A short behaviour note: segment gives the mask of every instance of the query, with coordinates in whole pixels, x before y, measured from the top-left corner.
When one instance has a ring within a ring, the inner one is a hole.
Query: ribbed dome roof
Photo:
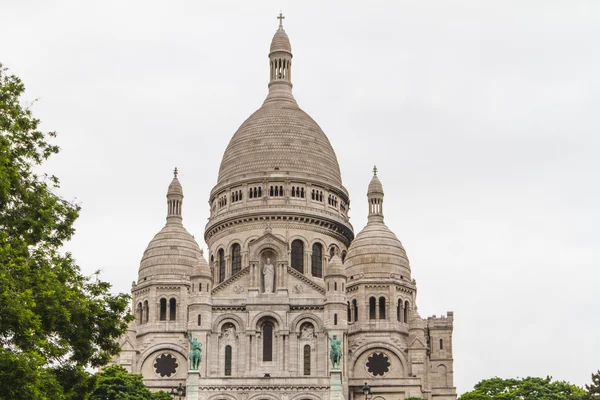
[[[140,281],[149,276],[164,275],[188,275],[197,274],[198,269],[204,269],[201,264],[203,259],[198,244],[189,232],[184,228],[182,224],[174,223],[169,223],[156,234],[147,247],[140,263],[139,276]],[[203,262],[206,267],[206,273],[210,275],[206,261]]]
[[[350,246],[345,260],[346,274],[349,277],[358,275],[362,273],[364,278],[389,278],[391,273],[395,274],[398,280],[402,275],[406,279],[410,279],[410,267],[406,252],[402,244],[391,230],[382,222],[369,222],[365,228],[358,234]]]
[[[270,48],[270,52],[279,51],[286,51],[291,53],[291,46],[289,38],[287,34],[283,28],[279,28],[276,32],[272,40]]]
[[[377,175],[374,175],[368,187],[368,194],[384,194],[382,184]]]
[[[327,275],[344,275],[344,266],[341,259],[338,254],[334,254],[334,255],[330,260],[327,266]]]
[[[225,151],[219,171],[218,184],[246,174],[280,171],[278,173],[293,172],[312,175],[339,186],[342,184],[340,170],[336,155],[328,139],[316,122],[293,101],[275,98],[268,100],[242,124],[231,140]]]

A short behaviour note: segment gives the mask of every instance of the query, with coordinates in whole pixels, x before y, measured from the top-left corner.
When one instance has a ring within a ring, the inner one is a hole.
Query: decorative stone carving
[[[233,290],[236,294],[240,294],[240,293],[244,292],[244,286],[242,285],[235,285],[233,289]]]
[[[304,291],[304,287],[303,286],[299,284],[295,284],[293,287],[293,292],[298,294],[303,292]]]
[[[310,339],[314,338],[314,327],[312,324],[308,323],[304,323],[301,327],[300,332],[300,338],[303,339]]]

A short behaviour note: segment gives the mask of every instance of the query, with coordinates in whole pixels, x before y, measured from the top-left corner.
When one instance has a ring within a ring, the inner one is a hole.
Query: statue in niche
[[[232,324],[228,324],[224,326],[223,331],[223,335],[225,338],[232,339],[235,337],[235,326]]]
[[[301,328],[301,333],[300,337],[303,339],[312,339],[314,336],[314,327],[310,324],[304,324]]]
[[[268,258],[263,266],[262,271],[264,283],[264,293],[273,293],[274,273],[274,267],[271,263],[270,258]]]

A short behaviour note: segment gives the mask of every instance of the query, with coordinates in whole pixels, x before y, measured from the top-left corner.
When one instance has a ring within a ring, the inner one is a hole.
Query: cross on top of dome
[[[177,178],[178,176],[178,169],[179,168],[175,167],[173,173],[174,173],[174,177]]]
[[[376,165],[375,165],[373,169],[373,172],[376,177],[378,171]]]
[[[283,23],[283,19],[285,19],[285,15],[284,17],[281,11],[278,17],[277,15],[277,19],[279,19],[279,28],[283,28],[282,21]]]

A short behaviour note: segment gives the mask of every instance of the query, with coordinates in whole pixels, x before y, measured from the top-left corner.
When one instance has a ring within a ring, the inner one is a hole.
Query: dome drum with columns
[[[416,305],[416,285],[404,246],[384,222],[383,206],[384,192],[376,170],[367,190],[368,224],[356,237],[349,221],[350,197],[344,187],[337,158],[329,140],[314,120],[300,109],[292,93],[292,49],[281,21],[270,47],[268,96],[260,108],[239,127],[224,152],[216,184],[209,196],[210,214],[204,236],[208,249],[208,261],[194,239],[182,225],[183,190],[176,173],[167,191],[167,223],[150,242],[140,262],[138,280],[132,285],[132,305],[136,318],[122,342],[122,352],[114,361],[143,376],[145,384],[153,390],[169,390],[181,383],[187,388],[186,400],[230,399],[330,400],[363,398],[362,388],[366,381],[378,400],[398,400],[410,397],[445,400],[454,399],[452,346],[453,312],[441,317],[420,318]],[[198,369],[191,369],[189,357],[192,339],[197,340],[203,350]],[[341,360],[339,369],[329,361],[335,341],[340,340]]]

